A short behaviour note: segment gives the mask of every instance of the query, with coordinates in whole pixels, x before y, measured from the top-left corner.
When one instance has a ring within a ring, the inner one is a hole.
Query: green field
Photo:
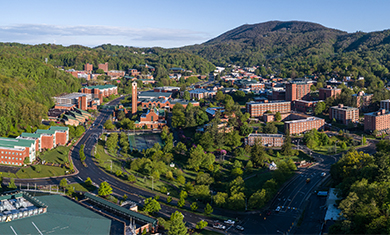
[[[71,148],[63,146],[59,146],[56,148],[45,152],[39,157],[43,160],[47,162],[52,163],[63,164],[68,163],[68,154]]]
[[[65,175],[67,170],[67,168],[56,167],[52,166],[42,165],[38,165],[41,169],[39,173],[36,170],[35,166],[30,166],[25,168],[21,168],[16,174],[17,179],[18,178],[39,178],[57,176]],[[4,174],[5,176],[8,174]]]

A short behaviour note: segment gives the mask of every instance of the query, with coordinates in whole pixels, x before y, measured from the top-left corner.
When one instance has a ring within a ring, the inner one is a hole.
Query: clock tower
[[[137,82],[134,81],[132,84],[132,113],[133,115],[137,113],[137,99],[138,95],[137,90]]]

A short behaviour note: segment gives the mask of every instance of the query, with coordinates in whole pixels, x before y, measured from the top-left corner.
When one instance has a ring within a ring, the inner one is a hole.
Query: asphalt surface
[[[319,234],[321,227],[325,211],[322,207],[325,203],[324,199],[316,196],[312,194],[316,188],[325,178],[321,176],[322,171],[329,175],[331,164],[335,163],[341,154],[330,156],[312,153],[318,164],[306,169],[300,169],[296,174],[278,193],[269,205],[270,214],[263,212],[251,212],[245,213],[241,212],[227,211],[215,208],[213,214],[217,214],[239,220],[245,231],[237,231],[234,226],[227,226],[225,231],[219,230],[211,227],[212,221],[207,217],[180,210],[184,216],[184,220],[189,227],[195,227],[195,224],[201,220],[205,220],[209,222],[208,229],[221,232],[228,234],[289,234],[295,232],[299,234]],[[99,184],[103,181],[107,181],[112,186],[114,194],[121,195],[126,194],[130,200],[143,204],[143,199],[149,197],[154,197],[155,194],[135,187],[125,183],[102,171],[93,161],[91,154],[93,147],[98,142],[98,138],[103,132],[103,125],[113,111],[103,110],[94,122],[94,126],[87,130],[84,136],[75,147],[72,153],[72,157],[74,165],[79,171],[78,175],[46,179],[16,179],[14,183],[24,185],[28,184],[32,187],[34,184],[41,185],[58,185],[62,178],[67,178],[69,183],[77,183],[84,182],[89,176],[95,184]],[[177,208],[162,205],[158,216],[170,216]],[[81,144],[85,145],[86,162],[87,168],[82,165],[78,154]],[[375,146],[373,142],[369,142],[368,146],[358,150],[371,154],[375,153]],[[303,220],[304,222],[298,229],[296,226],[299,218],[304,210]],[[299,149],[309,154],[311,151],[305,146],[301,146]],[[117,105],[122,97],[111,102],[110,105]],[[310,178],[310,183],[306,182],[306,178]],[[275,210],[279,207],[280,211]]]

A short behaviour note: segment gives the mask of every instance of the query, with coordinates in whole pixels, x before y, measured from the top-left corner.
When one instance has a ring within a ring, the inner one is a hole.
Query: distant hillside
[[[257,24],[240,26],[202,44],[184,47],[180,49],[202,56],[218,66],[224,66],[231,64],[246,66],[260,65],[259,73],[263,75],[272,74],[283,77],[303,76],[312,74],[337,76],[350,76],[354,77],[361,76],[367,77],[365,85],[373,88],[384,85],[379,84],[379,80],[373,81],[374,77],[385,78],[390,78],[389,72],[390,66],[389,58],[390,46],[390,30],[367,33],[360,32],[350,33],[325,27],[316,23],[293,21],[289,22],[271,21]]]

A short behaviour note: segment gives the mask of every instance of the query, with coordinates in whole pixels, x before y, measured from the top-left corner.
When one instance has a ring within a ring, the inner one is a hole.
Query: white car
[[[321,174],[322,177],[325,177],[326,175],[325,171],[324,173],[323,171]]]
[[[216,223],[212,226],[215,228],[224,230],[227,228],[225,226],[219,223]]]
[[[239,225],[237,225],[236,228],[238,230],[243,231],[244,229],[245,228]]]
[[[224,223],[234,225],[235,223],[236,222],[231,220],[227,220],[225,221],[224,222]]]
[[[281,209],[279,205],[275,210],[275,212],[279,212]]]

